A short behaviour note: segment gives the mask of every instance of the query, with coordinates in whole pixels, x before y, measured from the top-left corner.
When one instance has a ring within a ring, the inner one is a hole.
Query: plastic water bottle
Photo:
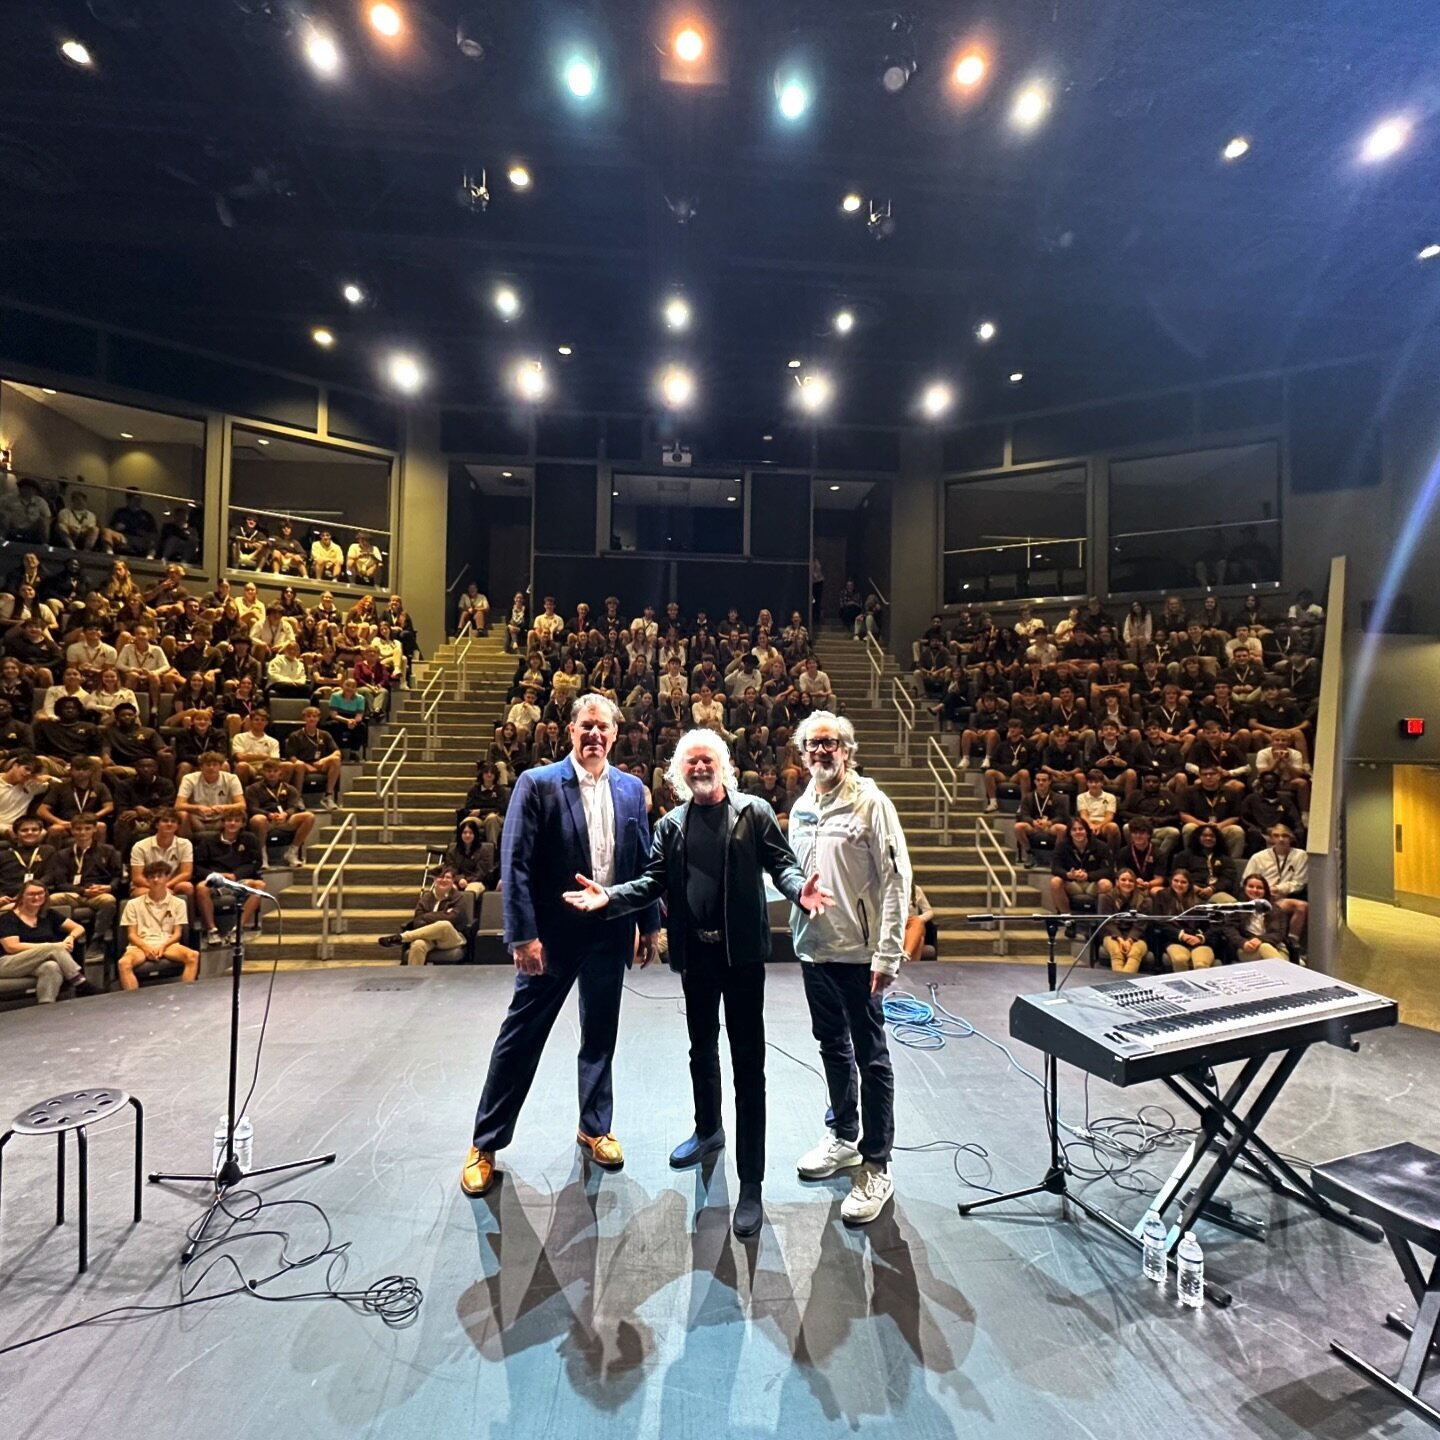
[[[1167,1250],[1167,1229],[1157,1210],[1153,1208],[1146,1213],[1142,1229],[1142,1271],[1144,1278],[1162,1286],[1166,1285],[1168,1277]]]
[[[243,1116],[236,1122],[235,1135],[235,1153],[236,1161],[241,1170],[248,1173],[253,1165],[253,1126],[248,1116]],[[227,1157],[227,1144],[229,1132],[229,1115],[222,1115],[217,1123],[213,1138],[214,1144],[212,1173],[218,1174]]]
[[[1205,1297],[1204,1282],[1204,1261],[1203,1252],[1192,1230],[1184,1235],[1177,1252],[1177,1287],[1180,1300],[1186,1307],[1197,1308],[1203,1306]]]

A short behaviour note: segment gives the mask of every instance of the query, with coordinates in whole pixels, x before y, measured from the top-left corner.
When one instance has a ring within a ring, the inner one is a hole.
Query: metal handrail
[[[902,758],[908,765],[910,738],[916,723],[916,706],[914,698],[903,682],[900,675],[892,676],[891,701],[897,713],[897,743]]]
[[[975,836],[977,854],[986,874],[986,894],[985,911],[994,914],[997,894],[1001,905],[1001,918],[996,922],[997,936],[993,952],[1003,956],[1007,951],[1004,912],[1017,906],[1019,899],[1019,877],[998,834],[983,817],[977,816]],[[992,854],[1009,875],[1009,889],[992,861]]]
[[[476,637],[473,628],[452,655],[456,666],[456,675],[455,700],[462,700],[468,685],[468,659]]]
[[[889,609],[889,602],[887,598],[880,589],[878,585],[872,577],[867,577],[871,590],[885,607]]]
[[[934,735],[928,737],[926,763],[936,785],[934,819],[941,825],[942,842],[949,845],[951,832],[951,809],[960,803],[960,775]],[[944,769],[945,776],[937,766],[937,760]]]
[[[872,705],[878,704],[881,684],[884,668],[884,652],[871,634],[866,632],[864,636],[865,652],[870,665],[871,675],[869,690],[869,700]]]
[[[434,661],[432,669],[418,698],[421,711],[420,723],[423,728],[425,759],[433,759],[436,742],[437,718],[439,702],[445,698],[445,683],[446,661]]]
[[[471,568],[470,561],[465,564],[446,588],[446,594],[452,594],[461,581]]]
[[[344,907],[344,872],[357,846],[358,824],[355,812],[347,814],[314,867],[311,884],[311,907],[320,909],[320,937],[317,952],[319,959],[330,959],[334,951],[331,934],[332,922],[335,933],[345,933],[348,924]],[[322,886],[321,877],[334,851],[348,837],[348,843]]]
[[[408,727],[401,727],[392,739],[376,768],[376,791],[381,809],[381,842],[390,843],[393,825],[399,821],[399,781],[405,764],[409,756]],[[398,746],[401,753],[395,755]]]

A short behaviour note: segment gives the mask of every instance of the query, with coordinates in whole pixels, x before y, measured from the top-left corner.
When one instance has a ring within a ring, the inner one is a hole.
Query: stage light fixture
[[[543,365],[539,360],[526,360],[517,367],[514,376],[515,387],[522,400],[528,403],[536,403],[543,399],[549,388]]]
[[[316,325],[311,332],[311,338],[314,343],[324,349],[332,348],[335,343],[334,333],[326,327]]]
[[[1440,257],[1440,243],[1431,243],[1422,248],[1418,253],[1417,258],[1422,261],[1426,261]]]
[[[925,388],[921,398],[920,407],[925,416],[930,419],[939,419],[949,411],[953,404],[954,396],[951,387],[943,382],[933,382]]]
[[[777,74],[775,81],[775,90],[778,111],[782,118],[793,123],[802,118],[810,106],[812,99],[810,87],[802,75],[792,72],[782,72]]]
[[[990,320],[984,320],[977,325],[975,333],[977,339],[984,344],[994,339],[997,333],[997,326]]]
[[[693,25],[686,25],[678,31],[673,40],[672,49],[677,59],[687,64],[693,64],[700,60],[705,50],[704,35]]]
[[[532,175],[528,168],[522,164],[515,164],[510,167],[507,177],[513,188],[521,191],[528,190],[532,184]]]
[[[557,353],[563,357],[570,357],[573,353],[573,347],[568,344],[562,344],[557,347]]]
[[[485,39],[481,30],[481,21],[478,15],[462,14],[457,21],[456,32],[456,45],[463,57],[477,62],[483,60],[485,55]]]
[[[341,289],[342,298],[352,306],[359,306],[365,302],[366,294],[363,288],[357,282],[343,282]]]
[[[78,68],[90,68],[93,64],[93,58],[87,46],[82,42],[72,37],[63,41],[59,47],[60,53],[64,59]]]
[[[670,366],[663,373],[660,380],[660,390],[662,399],[666,406],[673,409],[680,409],[689,404],[694,397],[695,385],[694,379],[690,372],[679,366]]]
[[[800,358],[792,358],[787,361],[787,368],[791,370],[796,370],[800,369],[803,362]]]
[[[1244,156],[1251,148],[1249,140],[1242,136],[1236,136],[1229,141],[1222,150],[1222,157],[1228,161],[1234,161]]]
[[[663,310],[664,321],[668,329],[677,332],[688,329],[692,317],[690,304],[682,297],[673,295],[666,303]]]
[[[492,296],[492,302],[496,311],[504,321],[508,322],[518,316],[521,310],[521,301],[514,289],[507,285],[502,285],[497,287]]]
[[[853,214],[860,210],[863,204],[863,197],[857,193],[851,192],[842,197],[841,208],[846,214]]]
[[[832,398],[833,388],[829,378],[823,374],[816,372],[797,378],[799,404],[807,413],[816,414],[826,408]]]
[[[841,309],[833,318],[833,328],[839,335],[848,335],[854,326],[855,318],[853,312],[847,309]]]
[[[589,99],[596,89],[598,78],[597,66],[594,60],[584,55],[577,54],[570,57],[564,66],[564,77],[565,83],[571,94],[578,99]]]
[[[1376,125],[1366,138],[1361,148],[1361,159],[1367,163],[1377,163],[1392,158],[1409,140],[1412,126],[1409,120],[1403,117],[1392,117]]]
[[[1008,379],[1010,384],[1015,385],[1019,385],[1024,380],[1024,373],[1020,371],[1010,372]]]
[[[304,54],[312,69],[324,79],[333,79],[338,75],[341,65],[341,54],[335,38],[327,30],[311,25],[306,27],[303,37]]]
[[[952,78],[957,85],[967,89],[972,88],[983,79],[987,69],[987,63],[983,55],[976,51],[971,50],[962,55],[956,62],[952,72]]]
[[[126,440],[134,440],[134,435],[130,432],[119,432],[119,438]]]
[[[1011,120],[1015,127],[1024,131],[1033,130],[1043,121],[1049,110],[1051,101],[1048,89],[1042,84],[1033,82],[1023,87],[1016,95],[1011,112]]]
[[[380,3],[373,4],[369,11],[369,21],[375,32],[388,39],[393,39],[399,35],[403,25],[400,11],[393,5],[380,0]]]
[[[896,223],[893,214],[893,206],[891,201],[887,199],[882,207],[873,201],[867,219],[867,233],[878,242],[889,238],[895,233]]]
[[[423,370],[418,361],[411,355],[405,352],[396,352],[388,358],[386,369],[390,383],[404,394],[416,394],[422,387],[425,379]]]

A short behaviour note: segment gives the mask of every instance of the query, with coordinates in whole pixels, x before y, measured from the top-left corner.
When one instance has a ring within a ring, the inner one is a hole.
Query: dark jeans
[[[737,1170],[741,1183],[764,1181],[766,1128],[764,1000],[765,964],[759,961],[727,965],[723,945],[703,945],[692,937],[687,942],[687,964],[681,975],[685,999],[697,1136],[705,1138],[721,1128],[721,1074],[718,1047],[721,1005],[723,1001],[735,1086]]]
[[[863,1160],[874,1165],[888,1165],[894,1136],[894,1083],[880,996],[871,996],[871,968],[863,964],[802,962],[801,968],[812,1021],[812,1033],[818,1042],[829,1093],[833,1129],[840,1138],[858,1144]]]
[[[578,977],[581,1041],[578,1059],[579,1130],[592,1137],[610,1134],[613,1114],[612,1061],[616,1041],[625,967],[623,954],[562,956],[547,951],[544,971],[539,976],[517,974],[512,1000],[496,1041],[475,1122],[473,1145],[486,1152],[502,1149],[511,1142],[518,1116],[534,1079],[544,1045],[573,985]]]

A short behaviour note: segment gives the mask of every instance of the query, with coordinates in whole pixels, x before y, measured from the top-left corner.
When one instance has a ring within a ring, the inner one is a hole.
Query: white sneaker
[[[970,757],[968,753],[961,757],[958,767],[959,770],[964,771],[970,769]]]
[[[998,802],[994,799],[989,799],[984,808],[986,813],[994,813],[998,811]]]
[[[798,1160],[797,1169],[800,1176],[807,1179],[822,1179],[831,1177],[841,1170],[862,1164],[860,1153],[855,1143],[841,1139],[833,1132],[827,1132],[826,1139]]]
[[[333,812],[338,809],[334,796],[330,794],[326,794],[323,798],[322,803],[323,808],[329,812]]]
[[[217,947],[224,943],[218,929],[211,928],[206,935],[205,942],[208,947]]]
[[[297,865],[297,848],[293,845],[289,845],[284,848],[282,860],[285,866],[293,868]]]
[[[894,1187],[887,1167],[864,1164],[856,1174],[850,1191],[841,1205],[841,1216],[844,1221],[851,1224],[866,1224],[876,1219],[893,1195]]]

